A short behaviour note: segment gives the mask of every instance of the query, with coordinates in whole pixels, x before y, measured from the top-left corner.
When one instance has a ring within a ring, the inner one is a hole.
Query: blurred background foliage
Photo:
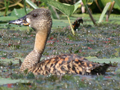
[[[119,13],[120,11],[120,6],[119,8],[120,1],[118,0],[82,0],[85,1],[92,1],[92,4],[89,4],[88,2],[89,7],[93,13],[100,13],[103,8],[105,7],[106,3],[114,1],[116,2],[114,6],[113,11],[115,13]],[[15,8],[21,8],[26,7],[24,5],[24,1],[26,0],[0,0],[0,10],[4,10],[3,11],[7,8],[9,8],[9,10],[13,10]],[[79,1],[80,0],[30,0],[39,7],[47,7],[48,5],[44,2],[47,1],[56,1],[62,3],[66,3],[72,5],[76,4],[75,3]],[[29,7],[31,6],[27,4],[28,9]],[[80,12],[81,11],[77,12],[80,13]],[[7,6],[6,4],[7,2]]]
[[[110,8],[113,4],[112,11],[110,12],[117,14],[119,14],[120,12],[120,0],[5,0],[0,0],[0,11],[3,11],[0,15],[5,16],[9,16],[14,14],[10,14],[10,11],[14,11],[14,12],[18,10],[16,9],[21,9],[21,8],[24,10],[19,13],[24,15],[26,13],[32,10],[28,10],[29,9],[33,9],[34,7],[34,9],[42,7],[49,8],[51,10],[53,18],[57,19],[61,18],[59,16],[60,13],[61,15],[61,12],[66,15],[69,16],[70,16],[74,13],[80,14],[81,13],[82,13],[81,9],[80,9],[82,5],[81,6],[81,2],[83,1],[84,5],[88,5],[86,6],[89,8],[89,12],[88,10],[87,8],[84,9],[87,9],[86,12],[87,13],[89,13],[90,10],[90,13],[102,13],[102,12],[104,8],[108,2],[111,2]],[[15,14],[18,16],[22,16],[21,15],[17,15],[18,13]],[[110,9],[111,8],[107,9],[110,10]],[[57,7],[57,11],[56,9]],[[27,10],[29,11],[27,12],[27,11]],[[115,3],[112,3],[113,2]],[[14,10],[15,9],[17,10]]]
[[[94,25],[98,25],[97,24],[95,20],[92,15],[94,13],[100,13],[101,15],[99,19],[99,23],[101,23],[105,14],[107,14],[106,19],[107,22],[109,19],[110,14],[112,13],[119,14],[120,12],[120,0],[0,0],[0,8],[1,12],[0,16],[1,16],[0,18],[0,22],[7,22],[11,20],[13,20],[17,18],[19,18],[23,16],[34,9],[43,7],[48,8],[50,9],[52,13],[52,17],[55,19],[60,19],[60,15],[64,14],[65,15],[66,15],[69,22],[70,27],[73,34],[74,36],[75,34],[75,33],[72,27],[72,25],[69,17],[74,13],[79,14],[84,13],[88,13],[90,18]],[[86,11],[85,9],[86,12],[82,12],[82,11],[81,7],[85,7]],[[7,16],[5,17],[2,16]],[[83,1],[83,5],[82,3]]]

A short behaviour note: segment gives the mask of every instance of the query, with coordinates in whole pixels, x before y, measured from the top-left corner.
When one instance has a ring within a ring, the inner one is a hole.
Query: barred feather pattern
[[[46,75],[51,74],[55,75],[54,74],[58,75],[67,74],[79,74],[83,75],[94,74],[105,74],[105,73],[107,69],[110,65],[108,64],[102,64],[96,63],[89,61],[83,57],[81,57],[75,54],[71,54],[67,55],[65,54],[63,55],[59,55],[53,58],[46,60],[44,60],[38,63],[31,68],[30,67],[29,72],[33,72],[36,75]]]

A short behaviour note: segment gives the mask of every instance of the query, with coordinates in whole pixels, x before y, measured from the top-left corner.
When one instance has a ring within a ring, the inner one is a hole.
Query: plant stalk
[[[102,11],[102,10],[100,6],[99,5],[97,0],[95,0],[95,2],[100,11],[101,13]]]
[[[85,6],[87,10],[92,21],[94,25],[97,25],[89,9],[87,5],[87,3]]]
[[[67,16],[67,18],[69,22],[70,27],[73,35],[75,35],[75,33],[73,29],[72,24],[71,24],[69,16]]]
[[[24,6],[25,13],[27,14],[26,5],[26,4],[25,0],[23,0]]]
[[[5,0],[4,2],[5,8],[5,12],[4,16],[6,16],[8,11],[9,1],[10,0]]]
[[[111,6],[109,11],[108,14],[108,20],[113,9],[115,2],[114,0],[112,3],[111,1]]]

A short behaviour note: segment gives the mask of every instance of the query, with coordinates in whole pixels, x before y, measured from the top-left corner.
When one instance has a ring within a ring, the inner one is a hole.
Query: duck
[[[48,38],[50,34],[52,25],[52,20],[50,10],[43,8],[38,8],[40,9],[35,9],[26,15],[16,20],[13,20],[9,22],[9,24],[13,24],[20,25],[28,26],[32,27],[35,31],[36,33],[34,47],[32,51],[26,56],[20,67],[20,71],[23,72],[26,70],[29,72],[31,72],[35,75],[50,75],[48,74],[56,75],[73,74],[87,75],[92,74],[90,75],[97,74],[105,74],[106,71],[110,65],[111,64],[102,63],[98,63],[87,60],[87,59],[76,54],[67,54],[57,55],[54,57],[44,60],[40,60],[44,51],[47,41]]]
[[[80,25],[81,22],[83,25],[83,19],[81,18],[77,18],[72,25],[72,26],[75,32],[77,30]]]

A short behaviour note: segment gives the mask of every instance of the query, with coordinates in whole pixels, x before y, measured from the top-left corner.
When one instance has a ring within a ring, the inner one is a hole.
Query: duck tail
[[[102,63],[104,64],[101,64],[97,67],[92,70],[91,69],[91,74],[93,75],[97,75],[95,74],[100,75],[102,74],[103,76],[107,70],[111,65],[112,67],[112,64],[111,63],[105,64],[107,63]]]

